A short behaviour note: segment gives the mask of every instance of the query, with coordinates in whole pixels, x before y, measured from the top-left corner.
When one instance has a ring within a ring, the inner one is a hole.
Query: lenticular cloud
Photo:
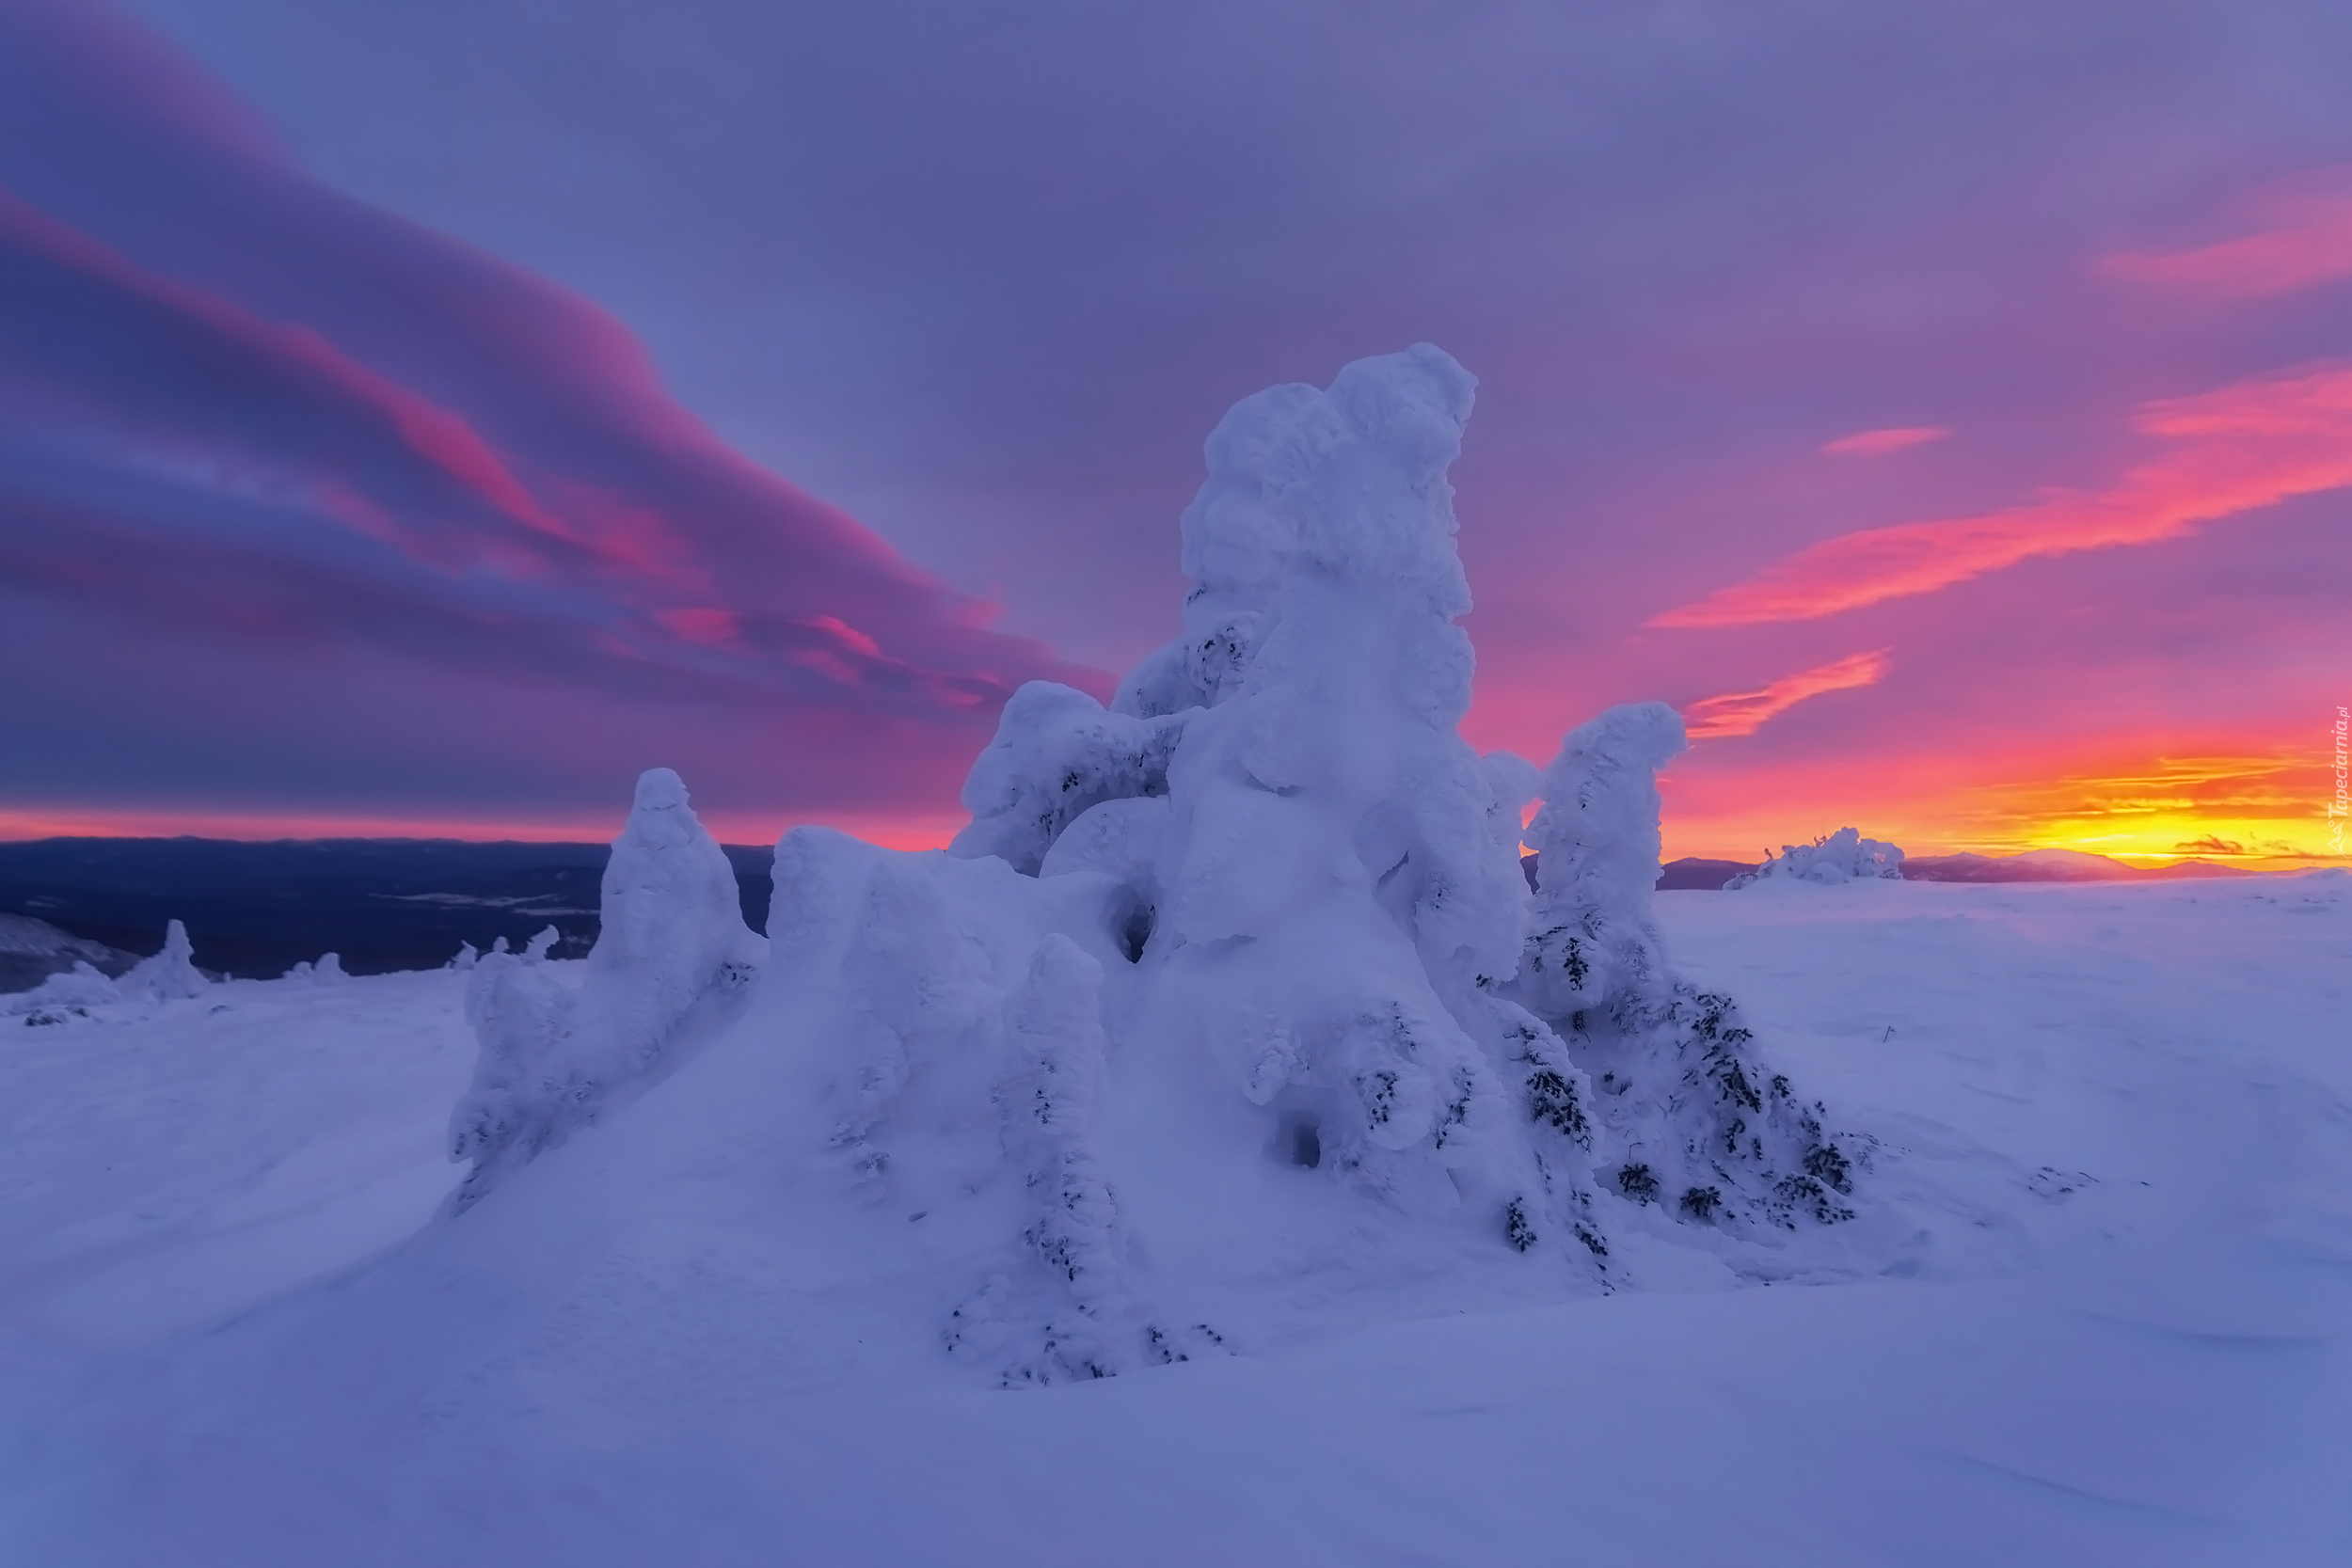
[[[778,845],[767,953],[735,918],[723,861],[694,822],[675,775],[649,773],[606,879],[606,930],[577,986],[545,959],[486,957],[471,980],[484,1063],[455,1122],[455,1152],[476,1163],[462,1202],[512,1183],[459,1227],[562,1200],[546,1154],[583,1126],[611,1121],[599,1166],[630,1170],[635,1212],[686,1171],[772,1213],[822,1289],[866,1302],[860,1347],[888,1323],[1007,1384],[1096,1376],[1273,1337],[1345,1301],[1369,1313],[1637,1284],[1665,1244],[1762,1273],[1809,1228],[1850,1219],[1855,1155],[1759,1056],[1735,1005],[1677,976],[1649,912],[1659,857],[1657,769],[1685,745],[1680,720],[1659,704],[1614,709],[1575,731],[1548,772],[1461,739],[1474,667],[1448,473],[1472,404],[1473,378],[1428,344],[1345,367],[1327,389],[1279,386],[1236,404],[1206,443],[1207,481],[1182,520],[1184,631],[1132,672],[1108,707],[1068,687],[1033,682],[1011,698],[964,791],[974,820],[946,851],[893,852],[824,829],[796,829]],[[1540,886],[1520,872],[1518,816],[1534,794]]]

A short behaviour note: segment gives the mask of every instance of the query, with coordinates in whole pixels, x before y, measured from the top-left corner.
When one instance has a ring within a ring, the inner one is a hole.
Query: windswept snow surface
[[[425,1221],[453,1185],[442,1130],[473,1055],[456,972],[361,978],[333,989],[249,982],[1,1034],[0,1236],[7,1386],[0,1393],[0,1560],[49,1564],[956,1564],[1502,1562],[2336,1565],[2352,1557],[2352,876],[2328,873],[2224,884],[1993,887],[1889,882],[1660,895],[1655,920],[1694,980],[1736,991],[1777,1057],[1883,1142],[1872,1184],[1918,1236],[1911,1277],[1756,1285],[1702,1270],[1611,1295],[1366,1324],[1331,1302],[1326,1331],[1103,1381],[992,1393],[946,1355],[905,1356],[920,1330],[881,1288],[842,1289],[861,1237],[784,1232],[719,1176],[739,1158],[780,1176],[766,1140],[673,1148],[666,1167],[705,1196],[653,1227],[628,1224],[628,1116],[576,1140],[445,1229],[453,1239],[535,1182],[570,1200],[403,1274],[417,1241],[355,1274],[347,1266]],[[717,1112],[689,1072],[652,1092]],[[1042,1133],[1027,1158],[1050,1167],[1063,1148]]]

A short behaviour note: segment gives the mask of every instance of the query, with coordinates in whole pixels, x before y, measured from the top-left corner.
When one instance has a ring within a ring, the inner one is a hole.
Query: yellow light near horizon
[[[1670,858],[1687,854],[1754,861],[1757,849],[1729,850],[1728,846],[1772,845],[1848,825],[1901,846],[1914,856],[1963,852],[2000,856],[2038,849],[2074,849],[2150,867],[2196,858],[2252,870],[2344,863],[2327,815],[2333,789],[2332,763],[2304,748],[2282,748],[2266,755],[2221,754],[2102,759],[2106,765],[1937,791],[1933,780],[1914,774],[1874,801],[1849,778],[1805,781],[1796,800],[1751,793],[1732,810],[1677,812],[1671,793],[1665,824]]]

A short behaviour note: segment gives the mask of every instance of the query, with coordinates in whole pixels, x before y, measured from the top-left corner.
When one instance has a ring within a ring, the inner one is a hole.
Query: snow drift
[[[867,1281],[936,1305],[932,1342],[1006,1383],[1051,1382],[1191,1355],[1340,1296],[1438,1310],[1470,1297],[1544,1297],[1632,1281],[1615,1227],[1680,1241],[1720,1258],[1772,1251],[1793,1227],[1851,1218],[1851,1158],[1756,1053],[1732,1003],[1677,979],[1649,913],[1659,853],[1657,768],[1684,745],[1679,720],[1658,705],[1617,709],[1574,733],[1548,772],[1461,739],[1474,667],[1447,469],[1458,451],[1474,382],[1449,356],[1425,345],[1346,366],[1327,389],[1279,386],[1237,404],[1206,442],[1207,482],[1183,517],[1184,632],[1131,673],[1107,708],[1076,689],[1037,682],[1009,701],[963,792],[974,819],[946,851],[892,852],[823,829],[795,829],[778,845],[765,974],[736,914],[733,879],[666,770],[647,774],[605,881],[605,931],[578,985],[532,956],[483,956],[469,992],[483,1059],[452,1127],[453,1152],[475,1163],[459,1207],[678,1065],[678,1040],[712,1041],[699,1089],[633,1110],[638,1148],[673,1134],[717,1145],[757,1117],[770,1202],[815,1213]],[[1539,892],[1519,868],[1520,809],[1538,791]]]

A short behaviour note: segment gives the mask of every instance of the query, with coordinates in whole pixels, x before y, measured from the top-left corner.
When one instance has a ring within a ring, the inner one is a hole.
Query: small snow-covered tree
[[[191,942],[183,924],[178,919],[168,921],[164,949],[139,961],[115,982],[119,992],[125,999],[164,1001],[187,999],[201,994],[212,982],[194,966]]]
[[[455,1202],[461,1210],[478,1199],[503,1171],[525,1163],[596,1119],[613,1099],[636,1092],[669,1069],[673,1053],[694,1025],[711,1028],[744,996],[764,958],[765,943],[744,926],[733,867],[692,813],[685,787],[673,770],[655,768],[639,778],[629,819],[615,841],[602,879],[599,934],[575,986],[545,959],[557,935],[550,926],[520,956],[498,950],[480,958],[469,977],[467,1010],[481,1047],[472,1085],[452,1115],[451,1157],[474,1163]]]
[[[1101,965],[1064,936],[1049,933],[1034,952],[1025,977],[1003,1008],[1004,1069],[994,1088],[1007,1159],[1029,1195],[1031,1219],[1020,1234],[1029,1258],[996,1276],[950,1316],[949,1349],[963,1358],[991,1362],[1006,1385],[1109,1376],[1142,1355],[1166,1361],[1177,1354],[1168,1332],[1149,1323],[1126,1277],[1123,1227],[1100,1140],[1107,1077],[1100,1006]],[[1041,1275],[1043,1284],[1015,1281],[1015,1274]]]
[[[1615,707],[1569,734],[1543,781],[1543,804],[1528,828],[1539,866],[1528,955],[1511,991],[1555,1029],[1597,1092],[1594,1113],[1602,1129],[1603,1180],[1635,1203],[1661,1203],[1685,1220],[1787,1224],[1801,1216],[1826,1222],[1850,1217],[1851,1161],[1821,1125],[1822,1107],[1800,1102],[1788,1080],[1759,1065],[1749,1030],[1729,996],[1702,991],[1674,973],[1653,913],[1661,842],[1657,770],[1687,746],[1682,721],[1671,707],[1652,703]]]

